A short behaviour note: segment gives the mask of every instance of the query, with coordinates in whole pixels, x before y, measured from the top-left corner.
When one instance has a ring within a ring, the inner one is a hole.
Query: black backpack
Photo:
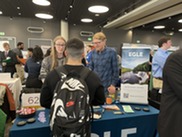
[[[89,92],[85,79],[88,75],[90,72],[90,70],[84,67],[83,68],[80,72],[80,75],[76,72],[72,72],[68,73],[64,66],[61,66],[56,69],[57,72],[61,78],[62,79],[58,82],[54,91],[53,101],[52,102],[51,109],[50,126],[54,137],[89,137],[90,135],[90,121],[91,117],[89,99]]]

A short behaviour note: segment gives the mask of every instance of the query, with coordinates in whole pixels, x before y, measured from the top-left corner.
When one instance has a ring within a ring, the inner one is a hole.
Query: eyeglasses
[[[100,41],[96,42],[92,42],[93,45],[97,45],[101,43],[103,41]]]
[[[55,44],[56,46],[65,47],[65,44]]]

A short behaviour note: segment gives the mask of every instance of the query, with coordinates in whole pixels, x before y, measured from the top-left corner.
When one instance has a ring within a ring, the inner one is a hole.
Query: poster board
[[[45,45],[41,45],[41,49],[42,49],[44,55],[45,55],[48,49],[52,47],[51,46]]]
[[[121,76],[121,83],[120,98],[120,102],[128,103],[147,104],[148,104],[148,86],[149,76],[148,74],[150,70],[149,67],[149,56],[151,48],[152,47],[122,47],[122,57]]]

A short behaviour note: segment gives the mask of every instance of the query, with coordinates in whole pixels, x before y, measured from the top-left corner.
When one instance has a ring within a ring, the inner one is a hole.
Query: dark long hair
[[[40,48],[37,44],[33,50],[33,53],[32,58],[35,62],[40,61],[44,60],[43,59],[43,52],[41,48]]]

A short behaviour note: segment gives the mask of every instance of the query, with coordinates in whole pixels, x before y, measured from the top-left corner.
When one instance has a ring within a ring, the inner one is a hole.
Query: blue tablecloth
[[[135,111],[135,113],[128,114],[126,113],[122,115],[116,115],[112,113],[114,112],[110,110],[106,110],[103,115],[101,119],[92,121],[92,137],[155,137],[156,133],[157,123],[157,119],[159,111],[156,109],[150,106],[140,105],[130,105],[132,108],[137,107],[143,108],[146,107],[150,109],[150,112],[144,112],[143,110],[137,111]],[[16,118],[15,122],[10,130],[10,134],[9,137],[50,137],[50,130],[48,121],[49,119],[49,110],[45,109],[47,110],[41,110],[45,111],[46,117],[46,121],[45,123],[41,123],[38,119],[38,115],[41,111],[37,111],[35,118],[36,118],[36,122],[31,124],[27,124],[23,126],[19,127],[16,124],[20,121],[24,120],[25,119]],[[120,107],[121,111],[123,111],[122,106],[120,106],[124,104],[118,104],[119,108]]]
[[[95,135],[94,137],[151,137],[155,137],[157,133],[157,119],[159,111],[151,106],[145,105],[129,105],[132,107],[135,112],[135,113],[126,113],[122,115],[117,115],[112,113],[114,112],[110,110],[106,110],[100,120],[95,120],[92,124],[92,134],[97,134],[98,136]],[[150,112],[146,112],[142,110],[144,108],[149,108]],[[134,109],[136,107],[142,108],[141,109],[140,111],[135,111]],[[121,105],[117,105],[119,106],[121,111],[123,111],[122,107]],[[124,105],[128,105],[126,104],[121,104]]]
[[[36,118],[36,122],[34,123],[27,123],[26,125],[22,126],[17,126],[17,123],[21,121],[25,121],[29,118],[21,118],[17,117],[13,125],[10,130],[9,137],[50,137],[50,132],[51,134],[49,124],[49,111],[47,108],[46,110],[38,111],[37,111],[35,116],[33,117]],[[46,121],[47,122],[43,123],[38,120],[38,116],[40,112],[45,112],[46,120]]]

